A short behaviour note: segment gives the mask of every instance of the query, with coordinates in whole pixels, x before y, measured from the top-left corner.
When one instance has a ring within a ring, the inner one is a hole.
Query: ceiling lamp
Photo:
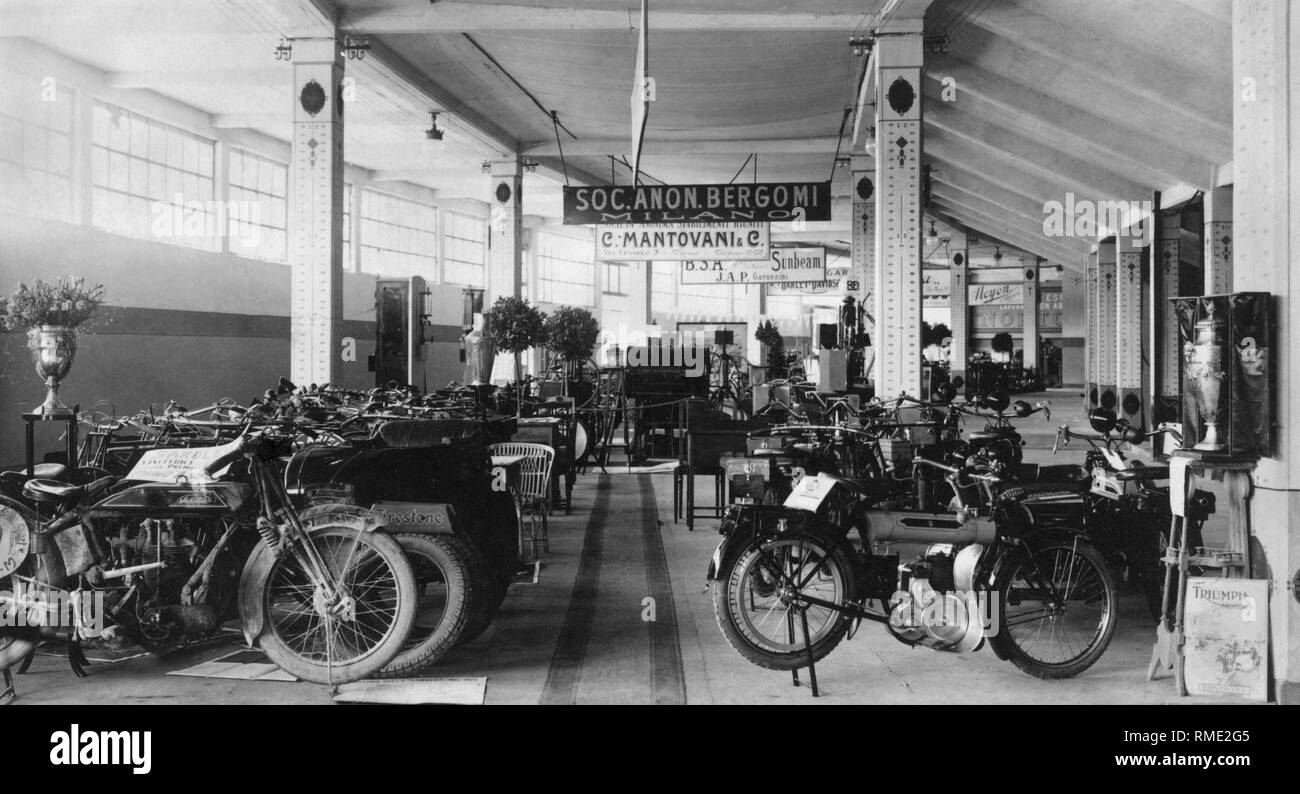
[[[1000,262],[1002,259],[1002,255],[1000,251],[1000,246],[995,246],[995,253],[993,258],[995,262]]]
[[[938,233],[936,229],[934,221],[930,221],[930,228],[927,236],[933,239],[938,237]]]
[[[436,157],[443,152],[444,145],[443,141],[444,131],[438,128],[437,123],[437,112],[431,111],[430,114],[431,120],[431,124],[430,128],[424,131],[425,139],[422,144],[422,152],[426,158],[431,158]]]

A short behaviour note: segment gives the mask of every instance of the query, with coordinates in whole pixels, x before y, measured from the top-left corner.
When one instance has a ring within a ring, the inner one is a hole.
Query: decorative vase
[[[72,410],[58,399],[58,390],[60,382],[70,370],[77,348],[77,333],[75,328],[62,326],[42,325],[28,329],[28,348],[31,352],[37,374],[47,385],[47,393],[45,400],[35,412],[44,415],[67,415]]]
[[[1222,452],[1227,449],[1219,434],[1221,384],[1226,373],[1223,367],[1223,348],[1226,324],[1223,319],[1215,316],[1214,302],[1206,301],[1206,317],[1194,325],[1194,342],[1189,345],[1187,352],[1188,366],[1187,377],[1197,385],[1196,401],[1198,413],[1204,424],[1204,435],[1200,442],[1194,445],[1193,449],[1208,452]]]

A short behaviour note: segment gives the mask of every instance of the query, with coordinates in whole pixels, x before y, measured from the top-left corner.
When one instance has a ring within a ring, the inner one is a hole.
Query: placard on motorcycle
[[[715,260],[711,261],[687,260],[682,262],[681,283],[685,285],[717,284],[724,285],[816,281],[823,281],[826,276],[826,262],[825,249],[820,247],[796,247],[792,248],[773,248],[768,260],[726,261]]]
[[[225,445],[213,447],[156,449],[145,452],[124,479],[128,480],[161,483],[175,483],[180,482],[199,483],[208,482],[214,479],[205,472],[205,467],[224,455],[237,449],[241,442],[237,440]],[[214,476],[220,476],[226,466]]]
[[[601,261],[712,260],[766,260],[770,253],[770,228],[768,223],[699,223],[625,224],[596,226],[596,258]]]

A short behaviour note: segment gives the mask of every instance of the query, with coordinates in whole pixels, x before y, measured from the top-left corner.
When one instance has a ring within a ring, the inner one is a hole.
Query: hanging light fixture
[[[444,135],[444,131],[438,128],[437,121],[438,112],[432,110],[430,113],[431,120],[431,124],[430,128],[424,131],[425,139],[422,144],[422,153],[427,158],[432,158],[438,156],[443,152],[444,146],[443,139]]]
[[[933,239],[938,237],[938,233],[934,221],[930,221],[930,228],[927,236]]]
[[[995,262],[1000,262],[1002,259],[1002,255],[1000,251],[1000,246],[995,246],[995,253],[993,258]]]

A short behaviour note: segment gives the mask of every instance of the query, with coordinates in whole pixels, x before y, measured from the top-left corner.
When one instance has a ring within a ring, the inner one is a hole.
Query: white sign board
[[[764,222],[710,223],[693,223],[598,225],[596,233],[596,259],[602,261],[706,260],[767,260],[770,254],[770,225]]]
[[[160,449],[150,450],[143,455],[124,479],[158,483],[175,483],[182,480],[193,483],[210,481],[215,478],[209,476],[205,470],[206,466],[224,455],[236,450],[242,441],[237,440],[228,444],[215,447]],[[224,472],[224,468],[216,473],[217,478]]]
[[[951,289],[951,269],[924,269],[922,273],[922,285],[923,297],[948,297]]]
[[[773,248],[769,260],[729,261],[686,261],[682,263],[681,284],[713,284],[726,285],[760,283],[823,281],[826,277],[826,260],[825,249],[820,247],[810,248]]]
[[[852,268],[849,264],[827,266],[825,278],[819,281],[787,282],[777,283],[769,285],[767,294],[778,296],[807,295],[815,295],[831,293],[847,293],[846,282],[851,276]]]
[[[1023,284],[987,284],[969,285],[968,290],[969,306],[994,305],[1022,305],[1024,301],[1024,289]]]
[[[1211,577],[1188,577],[1187,582],[1185,616],[1184,673],[1188,693],[1192,695],[1236,696],[1262,702],[1266,700],[1268,660],[1268,581]]]

